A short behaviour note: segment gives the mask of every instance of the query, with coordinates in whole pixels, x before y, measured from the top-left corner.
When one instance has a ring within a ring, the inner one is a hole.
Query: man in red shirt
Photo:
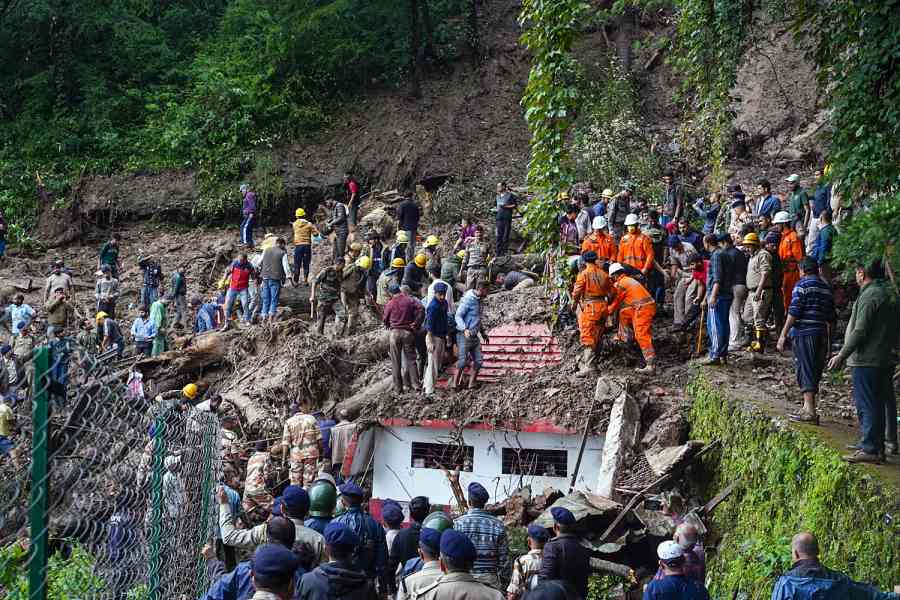
[[[250,279],[254,274],[254,269],[249,260],[246,252],[241,252],[238,259],[232,262],[225,274],[225,278],[229,281],[229,288],[226,294],[224,311],[225,315],[224,322],[222,326],[223,331],[228,329],[235,300],[239,298],[241,302],[241,309],[243,313],[245,322],[249,323],[251,319],[251,312],[249,308],[249,285]]]
[[[425,314],[424,308],[420,302],[406,294],[402,293],[398,284],[391,284],[389,291],[392,297],[385,307],[383,314],[383,323],[390,331],[390,341],[389,352],[391,361],[393,382],[395,393],[400,394],[404,392],[404,381],[409,390],[421,390],[417,368],[415,342],[415,333],[423,322]],[[404,362],[406,367],[405,373],[403,367]]]
[[[358,183],[352,177],[349,173],[345,173],[343,179],[347,192],[348,219],[349,223],[349,228],[351,232],[355,231],[357,223],[360,203]]]

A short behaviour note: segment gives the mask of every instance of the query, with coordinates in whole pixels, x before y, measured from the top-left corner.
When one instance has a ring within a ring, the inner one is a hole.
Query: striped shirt
[[[788,313],[796,319],[791,330],[791,337],[796,337],[804,335],[817,335],[826,333],[826,324],[836,319],[836,315],[832,290],[826,283],[817,276],[803,276],[794,287]]]
[[[731,257],[723,250],[717,250],[712,253],[709,263],[707,274],[707,296],[711,293],[714,284],[719,282],[720,286],[718,297],[727,298],[733,297],[733,287],[735,282],[734,267]]]
[[[503,523],[496,517],[483,510],[472,508],[465,514],[455,520],[454,529],[468,536],[476,548],[476,557],[472,570],[472,574],[497,574],[502,581],[509,581],[511,572],[511,564],[509,560],[507,531]]]

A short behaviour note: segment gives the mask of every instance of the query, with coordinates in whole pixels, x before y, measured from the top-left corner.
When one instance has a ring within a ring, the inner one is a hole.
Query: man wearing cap
[[[410,391],[417,391],[421,389],[416,359],[415,336],[425,318],[425,309],[420,302],[401,292],[400,288],[395,284],[391,284],[390,291],[392,297],[385,307],[383,313],[383,324],[390,332],[389,354],[391,361],[393,384],[395,394],[402,394],[404,390],[404,383]]]
[[[618,249],[615,241],[606,231],[608,223],[607,218],[603,216],[598,216],[593,219],[592,226],[593,232],[583,240],[581,247],[582,254],[591,251],[595,252],[599,260],[604,261],[615,261],[618,253]]]
[[[752,216],[746,208],[746,201],[743,193],[735,193],[731,203],[731,217],[727,233],[730,234],[733,240],[741,240],[746,230],[752,223]]]
[[[619,241],[617,262],[629,265],[639,270],[646,276],[653,270],[654,253],[651,239],[640,231],[638,224],[638,216],[632,213],[627,216],[625,223],[628,232]]]
[[[410,526],[400,531],[392,543],[388,545],[389,552],[387,566],[387,572],[389,576],[397,572],[399,566],[405,564],[407,560],[414,558],[419,554],[419,540],[424,520],[430,513],[430,503],[428,497],[418,496],[411,500],[409,504]],[[434,560],[437,559],[437,550],[435,546]]]
[[[800,278],[799,263],[804,257],[804,250],[803,245],[796,233],[791,227],[791,217],[787,212],[781,211],[775,215],[773,222],[779,226],[781,235],[778,251],[783,270],[782,291],[783,306],[787,308],[790,304],[793,289]]]
[[[571,308],[573,312],[580,308],[578,319],[580,338],[583,349],[580,359],[581,367],[579,374],[586,375],[593,371],[596,359],[596,348],[603,334],[608,314],[608,301],[614,291],[608,275],[597,263],[599,257],[592,249],[582,255],[585,267],[577,276],[573,290]]]
[[[422,562],[422,566],[419,570],[400,579],[396,596],[396,600],[407,600],[416,596],[424,589],[430,586],[444,575],[440,563],[440,548],[441,532],[430,528],[422,528],[418,536],[416,551]]]
[[[550,511],[554,522],[554,528],[555,537],[544,546],[539,577],[541,581],[554,580],[565,580],[572,584],[582,598],[587,598],[588,580],[591,574],[590,561],[590,553],[582,544],[579,536],[575,534],[576,521],[572,512],[563,507],[553,506]]]
[[[303,273],[303,283],[308,284],[309,270],[312,252],[312,239],[313,235],[320,235],[314,224],[305,219],[306,213],[304,208],[297,208],[295,211],[296,220],[292,223],[294,247],[292,277],[294,285],[298,284],[301,269]]]
[[[670,274],[675,283],[673,295],[674,315],[674,326],[679,328],[683,325],[692,294],[691,287],[693,258],[699,254],[696,248],[688,242],[683,241],[676,235],[670,235],[666,241],[669,251],[669,258]]]
[[[350,557],[356,568],[365,572],[368,579],[376,581],[379,589],[383,591],[388,589],[387,577],[393,575],[386,573],[387,549],[384,529],[376,520],[362,510],[362,503],[365,492],[355,483],[351,481],[339,487],[341,501],[345,508],[345,512],[334,518],[329,525],[342,524],[351,530],[359,539]]]
[[[684,551],[678,543],[671,540],[663,541],[658,547],[657,552],[659,560],[659,565],[664,577],[648,582],[643,595],[643,600],[709,600],[709,595],[703,584],[686,575],[684,571],[685,562]]]
[[[618,311],[619,328],[617,340],[622,342],[629,343],[634,339],[640,348],[645,361],[646,366],[636,369],[637,373],[653,374],[655,370],[655,351],[652,338],[652,325],[656,312],[656,304],[649,292],[642,284],[635,279],[625,274],[625,270],[620,263],[614,263],[610,267],[610,276],[613,280],[615,297],[609,307],[609,313],[614,314]]]
[[[70,275],[63,271],[63,263],[60,259],[54,262],[51,273],[47,278],[44,290],[44,302],[47,303],[50,298],[51,293],[58,288],[62,288],[66,296],[69,297],[73,290],[73,283]]]
[[[529,552],[516,559],[513,564],[511,581],[507,589],[507,600],[518,600],[527,590],[534,589],[538,583],[542,562],[543,548],[550,538],[549,530],[533,522],[527,529],[527,540]]]
[[[466,535],[474,544],[476,555],[471,571],[475,579],[497,590],[503,590],[510,578],[511,567],[508,550],[508,536],[506,527],[499,519],[483,510],[489,498],[487,490],[479,482],[471,482],[468,487],[468,498],[469,510],[454,521],[454,529],[458,532]]]
[[[794,287],[785,322],[777,346],[779,351],[783,351],[787,337],[791,337],[797,381],[803,396],[803,406],[799,414],[789,416],[792,420],[810,423],[818,425],[819,419],[816,410],[816,398],[830,343],[831,327],[837,318],[832,290],[818,275],[818,265],[814,259],[807,257],[800,262],[801,278]]]
[[[751,254],[747,267],[747,290],[748,298],[745,304],[742,319],[752,330],[751,350],[758,353],[763,351],[768,330],[766,323],[770,310],[773,294],[772,256],[768,250],[762,248],[759,236],[754,232],[750,232],[742,239],[742,244]]]
[[[281,496],[282,501],[281,508],[282,514],[293,522],[295,529],[295,541],[309,544],[314,551],[318,561],[324,559],[324,540],[322,535],[304,525],[304,520],[309,508],[310,503],[309,496],[304,489],[295,485],[288,485]],[[236,547],[250,547],[265,543],[268,539],[265,522],[248,530],[240,530],[235,528],[234,517],[228,504],[229,500],[224,490],[220,488],[217,492],[217,499],[219,503],[219,525],[221,530],[223,544]]]
[[[309,573],[303,576],[295,597],[300,600],[366,600],[377,597],[376,591],[366,574],[355,565],[352,558],[362,542],[359,537],[349,526],[333,521],[325,529],[325,542],[328,561]]]
[[[284,452],[290,452],[290,479],[291,485],[300,486],[309,485],[315,480],[318,469],[317,463],[321,455],[322,435],[316,419],[313,415],[303,413],[297,404],[291,407],[292,416],[285,421],[281,444]]]
[[[396,537],[401,531],[403,522],[405,518],[402,508],[396,500],[388,499],[382,503],[382,519],[384,524],[386,545],[389,551]]]
[[[518,205],[518,197],[509,190],[506,182],[499,182],[497,186],[496,206],[497,210],[496,217],[496,256],[504,256],[507,252],[508,245],[511,229],[511,223],[513,215]]]
[[[274,544],[264,544],[255,550],[253,564],[253,584],[256,591],[250,600],[290,600],[293,596],[295,588],[294,576],[300,566],[300,562],[292,551],[280,545]]]
[[[333,478],[327,473],[320,472],[318,480],[309,488],[310,504],[309,516],[303,524],[308,527],[324,535],[324,530],[332,520],[337,500],[337,487]]]
[[[478,559],[475,545],[470,537],[454,529],[448,529],[443,532],[440,539],[440,565],[444,575],[412,596],[413,600],[502,600],[502,593],[491,586],[485,585],[473,570],[473,565],[477,565]]]

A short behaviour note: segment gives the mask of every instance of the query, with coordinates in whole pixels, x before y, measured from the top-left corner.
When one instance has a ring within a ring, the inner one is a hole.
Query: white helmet
[[[791,222],[791,216],[788,212],[784,211],[780,211],[775,214],[773,221],[774,224],[780,224],[787,223]]]
[[[609,269],[609,276],[613,276],[617,273],[625,271],[623,267],[620,263],[616,262],[611,265]]]
[[[592,224],[592,228],[595,230],[601,230],[606,228],[608,223],[605,216],[598,216],[593,219]]]
[[[634,225],[638,225],[639,221],[638,215],[633,213],[629,213],[626,217],[624,224],[625,226]]]

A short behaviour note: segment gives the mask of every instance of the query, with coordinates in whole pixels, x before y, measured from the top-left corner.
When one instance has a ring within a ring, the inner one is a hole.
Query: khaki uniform
[[[480,583],[468,572],[452,572],[444,574],[441,578],[410,597],[417,600],[503,600],[502,594],[497,590]]]
[[[534,577],[540,573],[542,560],[542,550],[531,550],[526,554],[521,556],[514,561],[513,566],[511,580],[507,589],[508,597],[511,596],[518,598],[530,589],[530,584]]]
[[[440,562],[436,560],[425,563],[421,570],[402,579],[397,591],[396,600],[407,600],[411,598],[440,579],[443,573],[440,567]]]
[[[317,462],[319,458],[322,441],[322,435],[314,416],[306,414],[296,414],[285,422],[282,441],[282,445],[286,449],[290,448],[290,484],[300,486],[309,485],[315,481],[317,474]]]
[[[772,276],[772,256],[767,250],[761,249],[752,256],[748,262],[747,278],[748,300],[745,304],[742,318],[744,322],[751,323],[757,328],[765,328],[768,315],[774,294]],[[764,279],[768,279],[759,300],[755,299],[757,290]]]
[[[259,506],[269,512],[274,500],[265,482],[272,476],[273,468],[269,452],[255,452],[247,462],[246,475],[242,505],[245,511],[249,512]]]

